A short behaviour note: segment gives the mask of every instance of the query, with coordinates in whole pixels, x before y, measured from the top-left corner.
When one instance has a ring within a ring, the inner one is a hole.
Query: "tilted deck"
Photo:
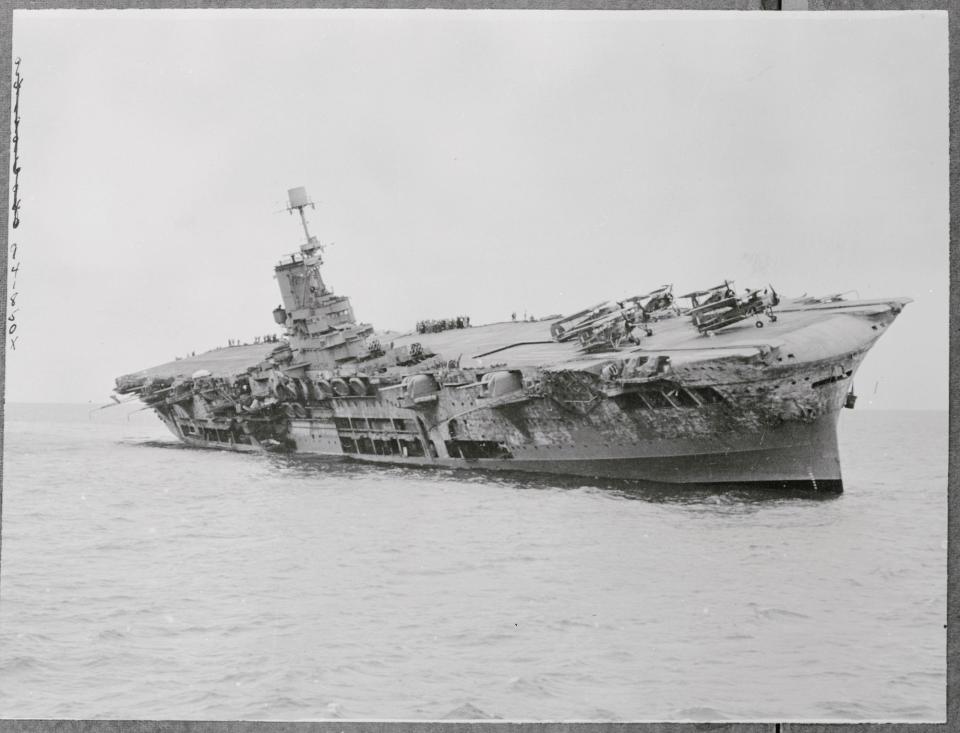
[[[627,343],[617,352],[584,353],[577,339],[558,343],[551,338],[550,326],[556,319],[536,321],[509,321],[430,333],[390,334],[384,345],[400,346],[420,343],[424,349],[445,360],[460,360],[463,367],[489,367],[495,365],[514,368],[595,363],[625,352],[668,354],[674,363],[708,360],[722,354],[751,353],[760,348],[773,348],[788,343],[797,362],[816,360],[836,352],[836,345],[847,340],[847,330],[862,327],[853,316],[886,309],[891,303],[904,304],[907,297],[886,300],[846,301],[824,304],[799,305],[788,301],[774,309],[778,317],[774,323],[762,316],[747,319],[708,336],[701,335],[685,315],[652,323],[653,336],[645,337],[639,347]],[[199,370],[207,370],[215,377],[234,377],[268,358],[284,342],[268,342],[220,348],[146,369],[126,377],[166,378],[189,377]],[[756,328],[756,321],[763,322],[763,328]]]
[[[215,377],[229,378],[243,373],[250,367],[264,361],[276,348],[284,346],[284,342],[269,342],[220,348],[155,366],[121,377],[121,380],[137,377],[154,378],[166,378],[189,377],[199,370],[207,370]]]
[[[892,304],[903,305],[909,298],[896,298],[887,300],[843,301],[826,304],[802,305],[787,301],[774,309],[778,319],[772,322],[764,316],[750,318],[723,329],[710,336],[701,335],[685,315],[652,323],[653,336],[645,337],[638,347],[625,342],[617,352],[585,353],[576,339],[563,343],[552,341],[549,327],[556,319],[532,322],[505,322],[425,334],[410,333],[392,338],[395,346],[419,342],[424,348],[447,360],[460,358],[463,366],[491,366],[495,364],[511,368],[552,366],[568,362],[598,362],[627,352],[668,354],[673,362],[710,360],[725,352],[727,356],[737,352],[752,353],[759,348],[768,349],[788,344],[796,361],[813,361],[837,352],[848,339],[851,331],[863,328],[858,316],[884,311]],[[764,324],[762,328],[755,327],[758,321]]]

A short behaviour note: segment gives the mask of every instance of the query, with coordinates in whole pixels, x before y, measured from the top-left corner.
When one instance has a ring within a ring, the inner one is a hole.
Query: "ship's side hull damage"
[[[836,492],[842,490],[839,455],[836,447],[836,412],[808,424],[786,423],[765,433],[741,435],[734,439],[706,441],[694,439],[664,441],[656,439],[621,441],[619,446],[603,445],[599,436],[593,441],[581,443],[578,449],[550,451],[538,456],[539,446],[515,446],[499,441],[479,441],[472,456],[463,457],[463,440],[457,446],[461,455],[444,454],[439,440],[432,444],[438,456],[432,456],[429,447],[422,456],[404,455],[395,449],[377,446],[396,439],[368,439],[367,449],[361,452],[355,448],[360,440],[352,442],[348,451],[324,453],[328,455],[346,455],[364,461],[489,470],[517,471],[674,484],[743,486],[750,485],[771,488],[798,488]],[[311,453],[309,439],[299,440],[299,436],[318,428],[312,421],[302,421],[291,432],[300,453]]]

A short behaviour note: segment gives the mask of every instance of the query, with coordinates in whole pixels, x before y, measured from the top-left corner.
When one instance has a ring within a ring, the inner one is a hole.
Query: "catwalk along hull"
[[[466,318],[424,323],[409,334],[376,334],[370,325],[356,323],[347,297],[334,296],[319,276],[319,244],[308,233],[307,245],[275,268],[285,304],[273,311],[287,338],[215,350],[118,378],[117,392],[135,395],[153,408],[174,434],[189,445],[243,451],[272,450],[394,464],[534,472],[688,485],[748,485],[843,490],[836,435],[839,412],[853,403],[853,379],[865,355],[909,302],[908,298],[848,301],[836,296],[787,300],[773,294],[736,296],[729,284],[691,294],[693,309],[677,308],[668,287],[623,301],[601,304],[567,317],[472,326]],[[293,200],[291,206],[303,213],[303,199]]]

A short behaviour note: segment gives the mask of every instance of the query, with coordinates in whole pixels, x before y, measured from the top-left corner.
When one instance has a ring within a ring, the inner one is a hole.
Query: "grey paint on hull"
[[[810,423],[785,423],[779,428],[760,434],[739,435],[735,444],[731,442],[720,452],[693,451],[694,446],[688,441],[675,445],[675,452],[669,453],[663,441],[638,443],[631,456],[586,459],[579,457],[540,459],[517,457],[506,459],[468,459],[363,455],[351,454],[349,458],[363,462],[521,472],[632,480],[669,484],[716,485],[743,485],[839,491],[842,485],[836,430],[838,412],[832,412]],[[291,435],[296,441],[298,431],[295,426]],[[298,421],[306,429],[309,421]],[[323,453],[313,455],[338,455]]]

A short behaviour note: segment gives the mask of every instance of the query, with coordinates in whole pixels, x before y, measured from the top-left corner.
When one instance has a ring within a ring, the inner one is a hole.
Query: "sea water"
[[[661,490],[583,480],[370,466],[355,463],[184,448],[151,413],[120,407],[92,412],[93,405],[8,405],[5,421],[0,589],[0,717],[193,719],[442,718],[452,713],[541,720],[943,720],[945,711],[947,413],[844,411],[839,432],[846,491],[841,495]]]

